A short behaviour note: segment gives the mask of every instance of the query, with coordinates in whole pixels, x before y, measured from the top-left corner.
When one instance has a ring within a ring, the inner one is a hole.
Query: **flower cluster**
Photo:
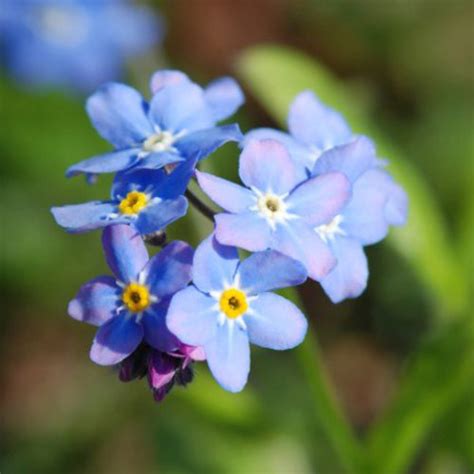
[[[384,169],[385,163],[376,156],[374,144],[366,137],[354,135],[340,115],[319,102],[312,92],[302,92],[291,104],[288,120],[289,134],[274,129],[257,129],[242,135],[237,124],[220,126],[216,123],[232,115],[244,101],[242,91],[232,78],[221,78],[202,88],[181,72],[168,70],[155,73],[151,80],[152,99],[147,103],[137,91],[120,83],[106,84],[87,100],[87,111],[96,130],[115,147],[110,153],[96,156],[68,168],[67,176],[82,174],[90,178],[102,173],[116,173],[109,200],[52,208],[57,223],[72,233],[101,228],[104,254],[113,276],[101,276],[86,283],[67,307],[71,317],[98,326],[89,357],[99,365],[118,366],[120,380],[127,381],[146,376],[156,401],[161,401],[174,385],[185,385],[193,379],[192,364],[206,359],[212,374],[222,387],[235,393],[245,387],[250,369],[250,344],[281,351],[301,344],[307,331],[307,319],[293,303],[272,291],[298,285],[310,278],[319,282],[333,303],[359,296],[367,286],[368,266],[363,247],[384,239],[390,225],[403,225],[407,212],[407,196]],[[188,204],[188,183],[195,178],[203,192],[223,210],[214,216],[215,230],[194,250],[183,241],[166,242],[165,226],[186,215]],[[229,140],[240,145],[239,173],[242,184],[236,184],[198,170],[199,162]],[[163,248],[150,259],[145,243],[154,241]],[[252,253],[241,262],[238,248]]]

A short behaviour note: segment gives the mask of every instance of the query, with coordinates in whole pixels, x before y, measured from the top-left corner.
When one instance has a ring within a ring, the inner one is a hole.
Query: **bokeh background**
[[[320,358],[337,404],[360,445],[362,472],[442,474],[471,473],[474,469],[474,342],[472,296],[474,217],[473,190],[474,129],[474,4],[469,0],[336,0],[172,0],[146,3],[161,13],[167,26],[164,43],[128,62],[125,81],[147,93],[148,74],[161,67],[181,68],[201,84],[226,73],[236,77],[246,92],[247,102],[236,116],[244,131],[256,126],[284,126],[287,107],[293,96],[302,88],[313,88],[327,103],[346,113],[355,131],[373,134],[383,155],[392,161],[390,168],[407,189],[411,200],[410,224],[368,251],[371,273],[368,290],[358,299],[333,306],[315,282],[300,289],[313,332],[321,348]],[[333,440],[324,425],[325,407],[319,405],[308,372],[308,358],[297,351],[287,353],[253,350],[252,371],[247,389],[239,395],[227,394],[212,380],[204,364],[197,367],[195,382],[185,389],[176,388],[161,406],[154,403],[145,382],[120,383],[114,372],[89,362],[88,351],[94,329],[66,317],[66,304],[83,282],[106,271],[98,233],[69,236],[54,224],[49,206],[105,198],[111,181],[107,176],[91,187],[81,179],[64,179],[66,166],[108,149],[89,123],[83,107],[84,97],[56,89],[23,88],[3,69],[0,84],[0,165],[2,169],[1,378],[0,472],[5,473],[269,473],[340,473],[352,471],[339,457],[342,440]],[[186,222],[174,225],[170,232],[195,244],[211,230],[209,224],[192,210]],[[203,166],[228,177],[235,177],[238,149],[228,144]]]

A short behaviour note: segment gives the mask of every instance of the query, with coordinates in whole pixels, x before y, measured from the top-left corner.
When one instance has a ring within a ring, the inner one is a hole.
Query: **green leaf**
[[[445,318],[464,313],[468,306],[468,291],[464,269],[456,257],[444,219],[437,206],[436,199],[418,170],[413,165],[370,121],[366,105],[352,93],[349,87],[337,79],[326,69],[311,58],[301,53],[277,46],[260,46],[247,51],[239,60],[237,70],[245,85],[277,121],[284,127],[289,105],[298,93],[306,89],[311,89],[328,105],[339,111],[346,117],[354,132],[368,134],[377,144],[379,155],[389,158],[390,164],[389,169],[406,190],[410,200],[409,222],[406,226],[392,231],[389,240],[396,250],[411,262],[422,283],[430,291],[433,307],[441,317]]]

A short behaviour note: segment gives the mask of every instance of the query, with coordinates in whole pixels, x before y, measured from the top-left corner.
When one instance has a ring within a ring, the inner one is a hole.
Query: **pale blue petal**
[[[248,187],[254,187],[263,192],[270,192],[281,195],[290,192],[295,186],[307,177],[303,169],[294,164],[287,150],[280,142],[273,140],[255,140],[248,143],[243,150],[240,157],[239,170],[240,177],[243,183]]]
[[[225,245],[231,245],[239,247],[252,252],[265,250],[271,246],[272,242],[272,230],[266,219],[252,211],[240,214],[227,214],[223,213],[215,216],[216,228],[216,237],[219,242]]]
[[[373,244],[385,238],[388,232],[388,225],[385,213],[386,206],[392,187],[392,179],[386,172],[376,169],[372,169],[363,174],[355,183],[353,187],[353,195],[351,200],[343,212],[343,219],[341,227],[349,237],[355,238],[365,245]]]
[[[338,303],[347,298],[357,298],[365,289],[367,284],[368,274],[368,267],[367,260],[362,247],[360,243],[353,239],[342,237],[337,237],[331,243],[331,248],[337,259],[337,264],[334,268],[321,282],[323,288],[333,303]]]
[[[69,167],[66,172],[66,177],[72,177],[81,174],[93,174],[112,173],[128,169],[137,164],[138,158],[139,148],[128,148],[128,149],[117,151],[95,156],[86,160],[80,162]]]
[[[134,89],[123,84],[115,83],[108,83],[103,86],[87,100],[86,108],[90,118],[94,126],[102,137],[110,142],[118,149],[135,147],[148,137],[153,131],[150,123],[147,117],[147,106],[141,95]]]
[[[407,220],[408,214],[408,197],[405,191],[400,186],[395,183],[393,183],[392,189],[387,203],[385,209],[385,216],[389,224],[395,226],[401,226],[405,224]]]
[[[285,225],[281,225],[277,226],[272,248],[301,262],[306,267],[309,277],[317,281],[319,281],[326,276],[336,263],[335,259],[329,248],[323,242],[310,225],[300,220],[294,220]]]
[[[223,120],[234,114],[244,101],[244,95],[238,83],[232,77],[223,77],[213,81],[205,88],[204,93],[205,99],[211,110],[215,120],[218,121]]]
[[[171,332],[177,336],[179,340],[186,344],[194,346],[201,346],[210,340],[215,337],[219,317],[218,302],[213,298],[200,292],[195,286],[190,286],[185,289],[180,291],[174,295],[171,301],[166,318],[167,326]]]
[[[110,202],[94,201],[86,203],[74,205],[69,205],[58,207],[53,207],[51,211],[58,225],[64,228],[69,232],[74,233],[84,232],[114,224],[122,223],[126,222],[126,217],[118,216],[112,219],[111,214],[117,214],[117,204]]]
[[[232,392],[238,392],[243,389],[247,381],[250,369],[250,350],[248,336],[246,332],[237,325],[225,324],[217,327],[215,337],[207,342],[204,346],[208,364],[212,374],[218,383],[225,389]]]
[[[230,142],[239,142],[242,138],[242,134],[238,125],[236,124],[230,124],[196,131],[186,135],[175,143],[176,148],[177,148],[182,156],[187,157],[195,158],[198,160],[204,159],[224,144]]]
[[[288,213],[299,215],[307,222],[313,226],[317,226],[328,222],[335,216],[339,214],[351,196],[351,185],[348,179],[341,173],[329,173],[315,177],[306,181],[295,189],[287,199]]]
[[[378,166],[379,163],[376,157],[374,143],[366,137],[361,136],[352,141],[351,143],[333,148],[323,153],[317,161],[313,170],[313,175],[318,175],[330,172],[341,172],[345,174],[349,180],[353,183],[366,171],[371,168]]]
[[[292,136],[287,133],[275,129],[267,128],[257,128],[246,133],[240,146],[245,147],[251,140],[257,140],[272,139],[278,141],[284,145],[292,158],[298,165],[308,170],[312,170],[315,162],[320,153],[312,149],[308,146],[295,140]]]
[[[208,293],[212,291],[220,291],[226,286],[232,283],[239,260],[237,249],[233,247],[222,245],[216,240],[213,233],[200,244],[196,250],[193,262],[193,281],[197,288],[202,291]]]
[[[214,202],[227,211],[236,213],[245,211],[256,204],[256,199],[255,194],[246,188],[231,182],[210,174],[196,171],[197,180],[201,188]]]
[[[302,342],[306,334],[308,325],[306,319],[301,311],[292,303],[288,300],[276,294],[270,293],[262,293],[256,297],[256,299],[251,301],[249,310],[243,317],[247,326],[248,336],[251,343],[261,347],[277,350],[284,350],[294,348]]]
[[[185,130],[189,132],[210,127],[214,125],[214,121],[205,101],[202,89],[194,83],[181,83],[177,85],[168,86],[161,89],[155,94],[151,102],[149,116],[153,123],[162,129],[174,133]]]
[[[246,293],[255,295],[256,294],[277,289],[299,285],[305,281],[307,277],[307,272],[303,264],[296,260],[273,250],[266,250],[268,251],[254,253],[240,264],[237,273],[240,282],[240,286]]]
[[[183,83],[189,83],[191,82],[188,76],[182,72],[177,70],[159,70],[152,75],[150,82],[150,87],[152,94],[155,94],[161,89],[168,86],[177,85]]]
[[[322,104],[311,91],[304,91],[297,96],[290,106],[288,118],[288,125],[290,133],[298,140],[309,145],[314,145],[322,150],[350,142],[353,134],[341,114],[330,108]]]

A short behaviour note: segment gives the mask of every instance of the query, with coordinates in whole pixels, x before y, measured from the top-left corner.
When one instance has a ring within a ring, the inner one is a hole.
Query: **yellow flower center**
[[[146,206],[148,202],[148,196],[144,193],[136,191],[130,191],[127,195],[119,204],[119,209],[122,214],[131,215],[136,215]]]
[[[231,288],[223,292],[220,298],[220,307],[221,311],[225,313],[228,318],[233,319],[237,318],[247,311],[248,305],[245,293],[235,288]]]
[[[143,285],[136,283],[130,283],[124,290],[122,295],[122,299],[126,307],[132,312],[136,313],[141,312],[147,308],[150,304],[151,300],[149,292],[147,287]]]

